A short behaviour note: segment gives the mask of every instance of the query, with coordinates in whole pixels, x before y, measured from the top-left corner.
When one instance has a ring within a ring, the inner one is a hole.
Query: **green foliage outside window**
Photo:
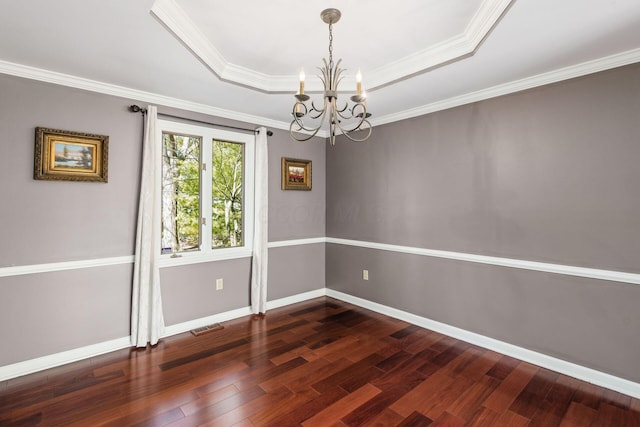
[[[213,140],[213,165],[212,188],[212,248],[243,246],[243,240],[243,171],[244,146],[242,144]]]
[[[162,243],[163,253],[178,252],[198,250],[200,241],[199,222],[200,214],[200,177],[199,173],[200,157],[200,146],[201,138],[163,133],[162,210]]]
[[[163,133],[162,188],[162,253],[181,252],[199,250],[201,239],[201,219],[203,215],[201,211],[201,152],[202,138],[171,133]],[[212,156],[210,166],[212,170],[211,187],[203,190],[212,192],[211,218],[206,220],[206,224],[211,227],[211,248],[226,248],[244,245],[243,232],[243,208],[244,144],[213,140],[212,145]]]

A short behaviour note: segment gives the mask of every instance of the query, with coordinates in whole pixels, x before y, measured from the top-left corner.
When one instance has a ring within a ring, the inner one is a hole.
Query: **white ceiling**
[[[323,57],[328,57],[328,27],[320,19],[320,11],[331,6],[341,9],[342,19],[334,25],[334,59],[342,58],[347,76],[340,89],[353,92],[355,71],[361,68],[373,125],[393,121],[522,89],[640,61],[640,0],[405,0],[394,2],[379,0],[301,1],[285,0],[230,2],[206,0],[0,0],[0,72],[134,98],[146,102],[174,106],[281,128],[288,128],[299,69],[305,68],[308,89],[320,89],[315,75]]]

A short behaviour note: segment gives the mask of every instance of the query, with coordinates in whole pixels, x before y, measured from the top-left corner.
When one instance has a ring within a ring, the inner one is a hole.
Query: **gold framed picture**
[[[308,160],[297,159],[282,157],[282,190],[306,190],[308,191],[312,189],[312,162]]]
[[[34,180],[56,180],[102,182],[106,183],[108,179],[108,136],[36,127],[34,166]]]

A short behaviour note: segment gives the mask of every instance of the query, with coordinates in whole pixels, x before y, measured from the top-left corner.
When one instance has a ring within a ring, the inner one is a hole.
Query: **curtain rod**
[[[255,133],[253,134],[260,132],[256,129],[237,127],[228,125],[218,124],[210,122],[184,117],[163,113],[158,112],[157,114],[160,116],[199,123],[213,126],[231,129],[245,131]],[[147,111],[146,109],[134,104],[129,106],[129,111],[135,113],[139,112],[144,115]],[[273,134],[272,130],[267,130],[267,136],[272,136]]]

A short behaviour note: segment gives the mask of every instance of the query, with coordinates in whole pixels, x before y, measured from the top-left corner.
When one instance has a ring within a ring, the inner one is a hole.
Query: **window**
[[[160,121],[162,154],[161,159],[161,253],[187,257],[200,255],[213,260],[220,255],[227,257],[230,253],[249,250],[251,245],[253,226],[253,156],[254,136],[209,128],[170,122]]]

